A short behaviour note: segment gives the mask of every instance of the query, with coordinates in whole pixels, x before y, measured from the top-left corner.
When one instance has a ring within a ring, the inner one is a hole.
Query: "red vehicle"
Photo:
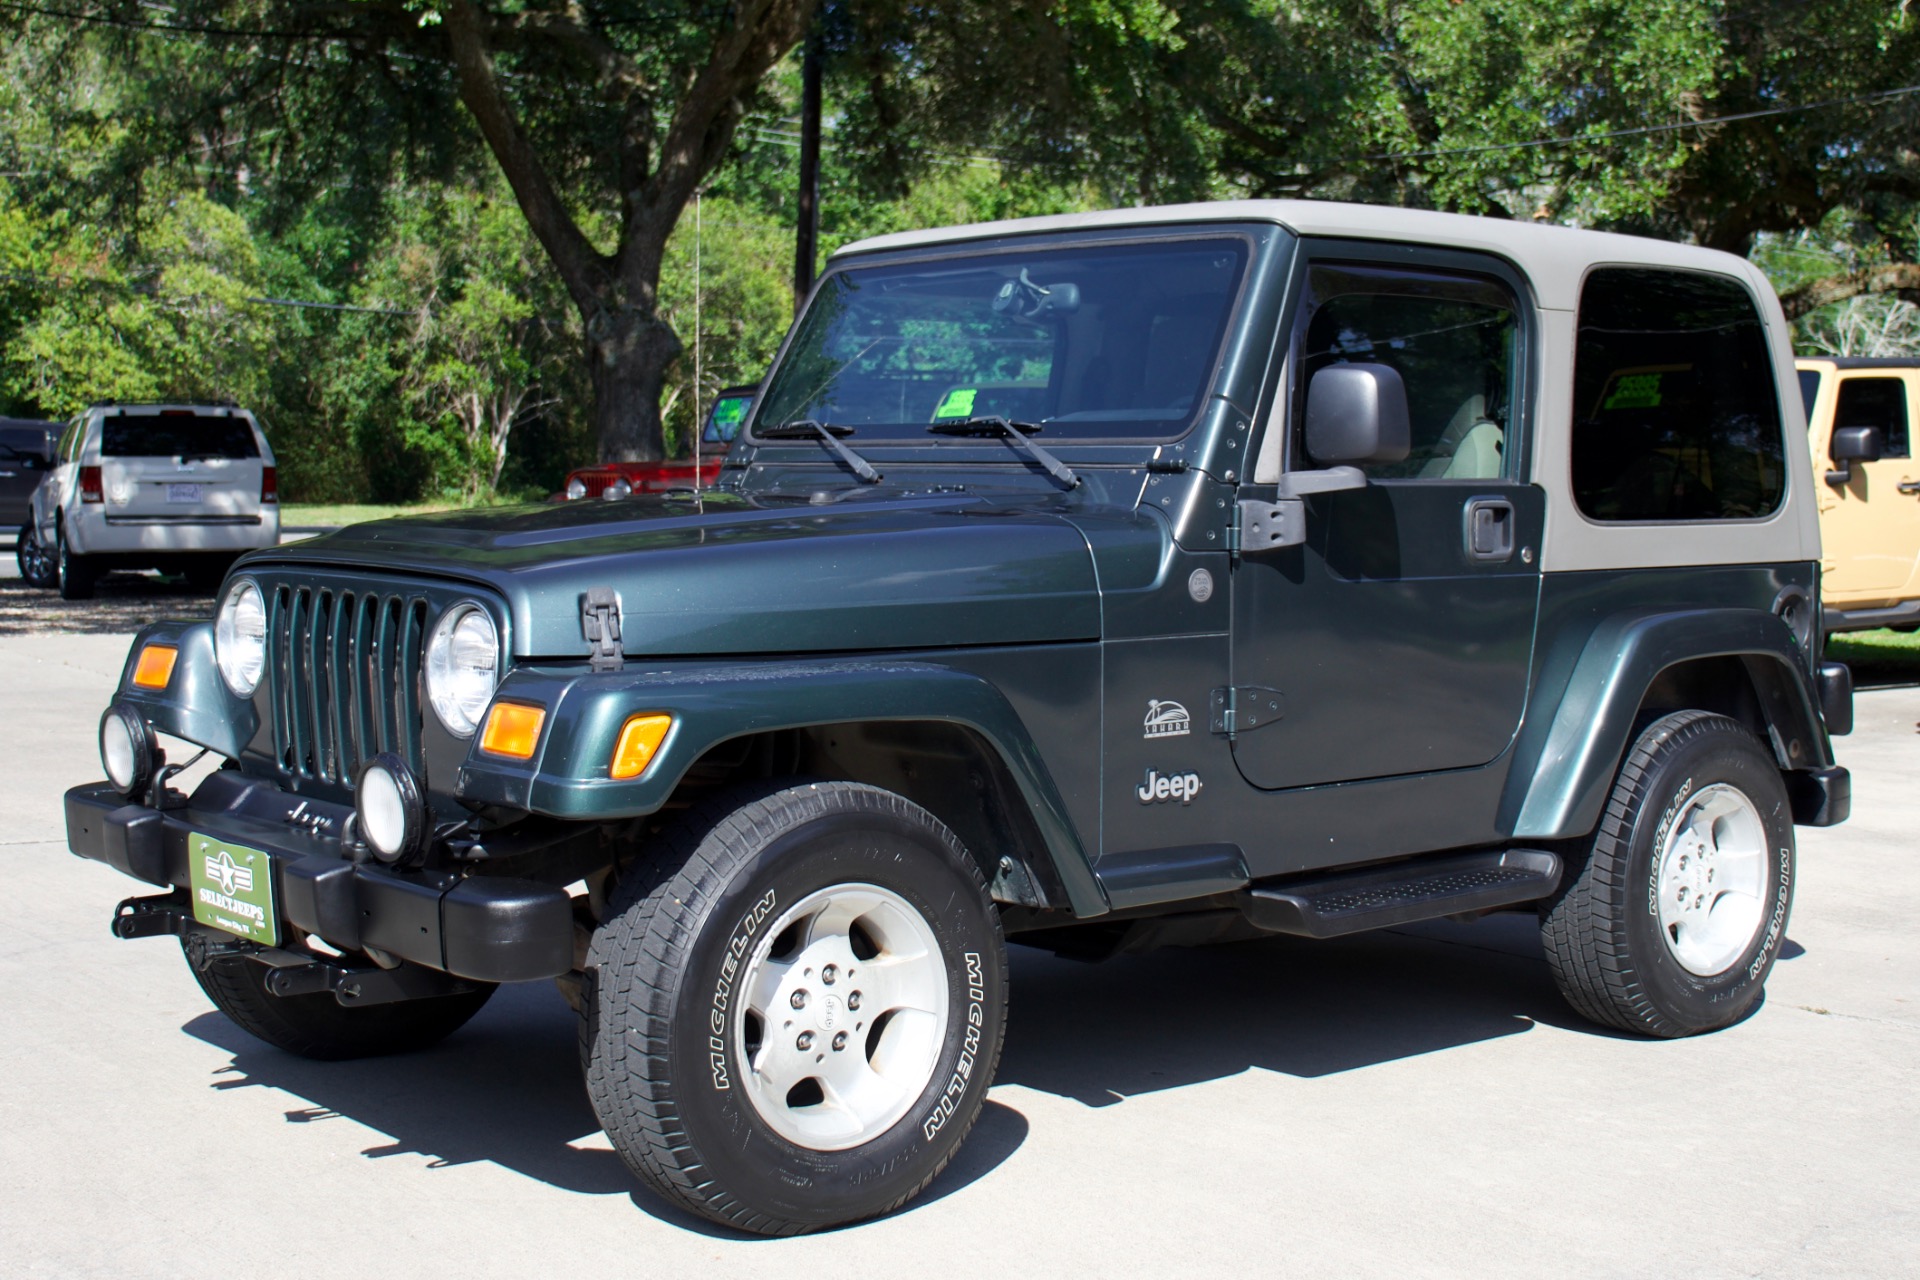
[[[758,387],[742,386],[723,389],[716,398],[703,427],[698,465],[692,457],[645,462],[623,462],[603,463],[569,472],[562,494],[563,499],[623,498],[635,493],[711,487],[716,481],[724,458],[752,406]]]

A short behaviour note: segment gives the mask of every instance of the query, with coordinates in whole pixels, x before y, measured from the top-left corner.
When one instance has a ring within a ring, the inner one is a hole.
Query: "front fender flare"
[[[164,621],[147,625],[137,633],[125,659],[114,698],[132,706],[157,730],[232,759],[239,757],[260,726],[254,703],[231,694],[218,670],[213,641],[214,625],[210,622]],[[139,652],[148,644],[172,645],[178,650],[172,674],[165,689],[144,689],[131,683]]]
[[[654,813],[667,803],[689,768],[711,749],[731,739],[764,732],[870,721],[939,721],[965,727],[982,737],[1013,777],[1076,915],[1103,915],[1109,907],[1050,773],[1015,711],[994,685],[976,675],[926,661],[828,660],[761,664],[697,664],[593,674],[574,669],[518,668],[505,679],[496,697],[546,706],[547,718],[533,759],[520,763],[473,750],[460,771],[456,795],[470,805],[495,805],[573,821],[617,821]],[[623,724],[635,713],[671,713],[674,724],[644,773],[631,780],[612,780],[609,763]]]
[[[1555,680],[1551,658],[1545,665],[1534,700],[1558,694],[1557,711],[1548,724],[1522,730],[1502,806],[1503,824],[1517,841],[1582,837],[1596,826],[1615,772],[1629,746],[1643,698],[1660,673],[1680,663],[1700,658],[1733,657],[1743,660],[1775,741],[1772,745],[1781,769],[1811,769],[1832,765],[1831,746],[1804,674],[1805,660],[1790,628],[1780,617],[1762,610],[1707,609],[1627,613],[1608,618],[1592,630],[1574,662],[1560,665],[1565,676]],[[1780,758],[1786,745],[1798,745],[1798,758]]]

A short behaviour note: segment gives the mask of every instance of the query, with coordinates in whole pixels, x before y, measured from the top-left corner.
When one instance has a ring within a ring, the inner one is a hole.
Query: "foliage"
[[[1781,286],[1808,349],[1874,353],[1920,349],[1920,154],[1909,145],[1920,106],[1920,39],[1909,7],[1876,0],[1111,0],[699,5],[613,0],[585,7],[535,0],[183,0],[167,8],[74,0],[95,22],[0,11],[0,349],[0,410],[54,415],[101,396],[232,397],[257,407],[273,435],[289,497],[412,499],[551,492],[569,467],[598,453],[679,448],[719,386],[758,380],[789,321],[800,38],[811,28],[829,73],[820,219],[822,252],[864,234],[1121,204],[1250,195],[1347,198],[1639,231],[1750,253]]]

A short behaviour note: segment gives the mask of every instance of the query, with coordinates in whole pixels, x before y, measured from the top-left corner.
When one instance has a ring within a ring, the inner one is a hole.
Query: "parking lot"
[[[1915,825],[1920,819],[1920,689],[1862,692],[1857,733],[1839,745],[1856,778],[1855,818],[1844,827],[1800,833],[1802,871],[1788,945],[1759,1013],[1726,1033],[1676,1043],[1635,1040],[1581,1024],[1554,992],[1528,916],[1413,927],[1326,944],[1287,939],[1082,965],[1015,948],[1013,1011],[1005,1058],[980,1127],[932,1192],[889,1219],[797,1241],[741,1239],[679,1215],[639,1189],[600,1136],[578,1079],[571,1013],[550,985],[505,989],[464,1032],[423,1055],[348,1064],[315,1064],[265,1048],[211,1012],[170,941],[115,942],[106,929],[114,904],[140,886],[64,851],[61,790],[99,775],[93,737],[137,618],[209,609],[210,599],[129,581],[80,606],[0,580],[0,760],[13,917],[0,939],[0,1270],[12,1275],[203,1275],[216,1269],[376,1275],[678,1274],[1141,1275],[1912,1275],[1920,1258],[1920,1028]]]

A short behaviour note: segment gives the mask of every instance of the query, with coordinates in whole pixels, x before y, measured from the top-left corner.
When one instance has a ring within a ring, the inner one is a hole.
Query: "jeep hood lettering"
[[[365,523],[250,558],[247,564],[389,572],[471,583],[504,598],[510,613],[514,654],[523,659],[585,657],[580,601],[589,587],[610,586],[622,597],[624,649],[632,656],[860,651],[1092,640],[1101,631],[1098,592],[1087,541],[1066,517],[1033,501],[1003,506],[969,495],[887,498],[823,506],[711,494],[698,512],[690,499],[637,497],[626,500],[459,512]]]

